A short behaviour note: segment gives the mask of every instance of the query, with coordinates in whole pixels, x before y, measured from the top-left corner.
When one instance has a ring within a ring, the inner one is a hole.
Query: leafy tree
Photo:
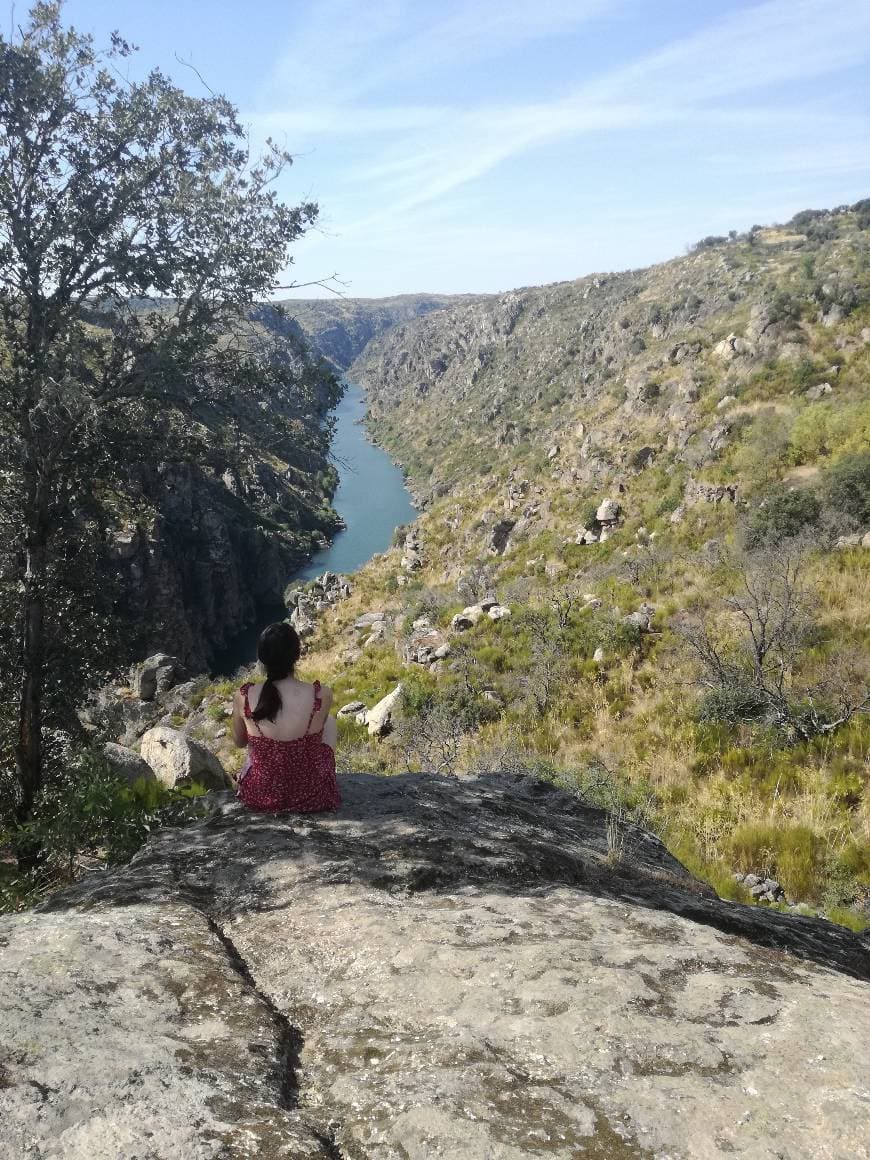
[[[830,734],[860,714],[870,712],[870,677],[865,656],[842,651],[824,664],[819,671],[801,678],[802,652],[813,636],[812,596],[804,577],[806,552],[798,540],[734,559],[734,583],[721,603],[730,623],[730,632],[713,616],[684,617],[676,629],[699,666],[699,680],[704,692],[700,718],[732,725],[754,720],[772,727],[790,744]]]
[[[57,726],[53,661],[77,645],[64,614],[75,613],[79,555],[101,537],[97,499],[116,487],[133,446],[145,457],[197,442],[196,408],[215,407],[291,375],[286,359],[271,357],[250,315],[256,300],[273,289],[291,243],[316,219],[315,205],[286,206],[271,187],[291,158],[269,141],[264,156],[252,158],[234,107],[222,96],[190,97],[157,70],[138,83],[124,80],[115,66],[134,50],[116,33],[105,53],[95,49],[92,39],[62,25],[60,3],[37,3],[16,35],[0,39],[0,445],[4,470],[0,490],[9,651],[3,665],[4,700],[15,698],[15,818],[21,824],[31,815],[44,781],[46,746]]]

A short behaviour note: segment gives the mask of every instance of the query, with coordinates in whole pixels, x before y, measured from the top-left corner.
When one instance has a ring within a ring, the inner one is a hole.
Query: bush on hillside
[[[845,456],[830,467],[824,476],[822,486],[826,502],[835,512],[844,514],[857,526],[862,528],[870,524],[870,452],[861,452]]]
[[[770,493],[762,506],[758,508],[749,521],[744,534],[745,545],[751,550],[763,547],[772,547],[799,536],[810,529],[818,526],[822,510],[822,504],[815,492],[809,489],[791,490],[780,488]]]

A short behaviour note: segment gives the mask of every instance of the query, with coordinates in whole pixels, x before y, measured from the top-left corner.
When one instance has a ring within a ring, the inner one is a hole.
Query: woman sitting
[[[248,747],[248,757],[238,784],[237,797],[253,810],[311,812],[337,809],[341,801],[335,770],[336,721],[328,716],[333,692],[316,681],[312,686],[292,676],[301,651],[299,636],[286,621],[268,625],[258,640],[258,657],[266,672],[265,683],[246,683],[235,693],[232,724],[233,739],[239,747]]]

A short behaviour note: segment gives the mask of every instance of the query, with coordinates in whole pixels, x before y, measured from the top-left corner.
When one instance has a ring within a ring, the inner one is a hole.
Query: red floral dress
[[[316,812],[336,809],[342,803],[336,776],[334,751],[322,739],[323,728],[315,732],[309,732],[313,719],[321,707],[320,683],[315,680],[313,706],[305,735],[291,740],[279,740],[262,735],[248,734],[249,766],[243,774],[237,789],[237,797],[250,809],[260,811]],[[244,716],[253,720],[248,695],[252,683],[245,683],[240,690],[244,699]]]

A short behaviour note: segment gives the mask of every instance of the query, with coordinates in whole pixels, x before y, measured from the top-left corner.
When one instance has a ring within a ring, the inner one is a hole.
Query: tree
[[[273,289],[292,243],[316,219],[315,205],[286,206],[271,186],[292,158],[269,141],[263,157],[252,158],[234,107],[222,96],[190,97],[157,70],[138,83],[125,80],[115,66],[134,50],[116,32],[107,51],[98,52],[91,39],[61,25],[61,3],[38,3],[12,38],[0,38],[0,430],[6,590],[14,593],[11,631],[17,643],[14,670],[17,699],[15,762],[18,823],[29,818],[43,783],[46,725],[44,698],[50,645],[60,636],[70,550],[93,532],[96,485],[111,486],[131,442],[147,442],[149,434],[194,439],[193,410],[254,389],[267,376],[281,380],[282,363],[264,353],[262,336],[249,317],[255,301]]]
[[[759,721],[773,727],[790,743],[832,733],[860,713],[870,712],[870,686],[865,657],[843,650],[827,661],[812,679],[801,679],[803,653],[814,632],[811,594],[805,581],[806,547],[794,540],[736,560],[734,585],[722,603],[731,623],[731,631],[724,630],[709,616],[683,619],[677,630],[699,666],[701,685],[706,695],[702,713],[708,717],[733,725],[743,721]]]

